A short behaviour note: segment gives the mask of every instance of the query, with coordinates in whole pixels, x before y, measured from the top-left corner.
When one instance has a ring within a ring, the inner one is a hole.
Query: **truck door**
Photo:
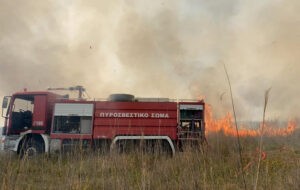
[[[31,128],[32,124],[32,119],[34,104],[34,96],[28,95],[24,96],[19,96],[13,97],[11,109],[11,115],[9,119],[9,134],[18,134]]]
[[[46,95],[30,95],[26,94],[28,95],[19,95],[14,97],[13,96],[11,109],[9,117],[9,134],[18,134],[27,130],[45,130],[46,124]]]

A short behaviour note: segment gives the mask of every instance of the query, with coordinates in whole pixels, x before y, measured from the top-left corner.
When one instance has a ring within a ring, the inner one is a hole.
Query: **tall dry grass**
[[[101,154],[97,152],[89,152],[81,151],[75,154],[66,154],[60,155],[42,156],[32,159],[25,158],[20,160],[17,156],[13,155],[0,156],[0,185],[1,189],[99,189],[216,189],[243,189],[244,186],[240,170],[237,166],[239,156],[232,146],[237,141],[232,137],[228,137],[221,133],[217,133],[208,137],[209,146],[205,152],[189,148],[183,152],[178,153],[173,157],[154,154],[146,154],[142,152],[138,152],[125,154]],[[294,136],[271,138],[264,138],[264,148],[267,154],[267,158],[260,163],[260,178],[257,185],[257,189],[300,189],[300,147],[299,143],[300,131],[292,135]],[[248,165],[244,169],[246,183],[248,188],[253,189],[256,176],[257,162],[257,138],[241,138],[241,142],[243,149],[243,162]]]

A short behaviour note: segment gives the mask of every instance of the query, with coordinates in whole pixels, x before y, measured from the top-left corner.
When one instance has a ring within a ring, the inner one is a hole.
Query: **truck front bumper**
[[[0,152],[3,152],[4,150],[4,145],[5,137],[1,136],[0,141]]]
[[[1,138],[0,151],[3,152],[14,151],[16,152],[18,148],[17,145],[19,141],[19,136],[2,136]]]

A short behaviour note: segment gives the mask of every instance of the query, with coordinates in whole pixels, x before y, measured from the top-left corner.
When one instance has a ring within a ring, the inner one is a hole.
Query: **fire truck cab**
[[[13,151],[21,155],[35,155],[39,153],[43,153],[67,151],[78,145],[85,148],[100,149],[106,149],[111,150],[117,147],[122,148],[129,142],[138,143],[145,142],[146,146],[154,146],[154,142],[160,141],[166,147],[174,154],[176,150],[180,149],[185,142],[203,142],[205,139],[205,130],[204,113],[205,105],[203,100],[197,101],[172,101],[166,98],[136,98],[132,95],[124,94],[118,94],[112,95],[106,100],[99,100],[88,101],[81,98],[73,99],[48,91],[39,91],[31,92],[23,91],[3,98],[2,111],[2,115],[5,119],[2,137],[2,149]]]
[[[49,134],[51,126],[52,112],[54,105],[55,100],[63,97],[59,95],[49,92],[21,92],[13,94],[12,96],[5,96],[3,100],[2,109],[2,115],[5,119],[4,126],[2,132],[2,141],[4,149],[14,151],[18,153],[22,153],[21,150],[35,151],[36,147],[38,152],[47,152],[48,150]]]

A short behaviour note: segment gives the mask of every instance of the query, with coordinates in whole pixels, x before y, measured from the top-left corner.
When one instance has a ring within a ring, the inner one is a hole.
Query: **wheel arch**
[[[175,148],[174,144],[169,136],[115,136],[111,143],[110,149],[113,150],[115,146],[117,141],[122,140],[164,140],[169,143],[169,145],[172,151],[172,155],[175,155]]]
[[[33,139],[35,141],[42,144],[43,152],[48,152],[49,148],[49,138],[45,135],[38,134],[32,133],[30,133],[30,132],[25,134],[18,140],[17,147],[16,145],[17,149],[18,150],[16,150],[19,155],[20,153],[20,151],[23,146],[25,146],[25,145],[28,141]]]

